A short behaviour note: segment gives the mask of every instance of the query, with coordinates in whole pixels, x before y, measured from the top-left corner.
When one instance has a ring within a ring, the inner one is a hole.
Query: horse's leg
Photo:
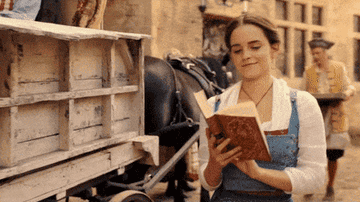
[[[186,198],[186,195],[184,195],[182,187],[184,185],[182,181],[184,180],[186,173],[186,162],[184,158],[181,158],[177,164],[175,165],[175,169],[173,174],[168,181],[168,184],[167,189],[165,194],[168,196],[174,196],[174,198]],[[177,187],[175,184],[176,180],[177,182]]]
[[[174,196],[176,195],[175,191],[176,193],[175,182],[175,177],[173,176],[168,180],[168,184],[165,194],[167,196]]]
[[[176,193],[174,196],[174,202],[182,202],[186,200],[184,199],[188,197],[184,194],[184,193],[186,186],[187,184],[185,180],[186,175],[186,171],[187,167],[185,157],[184,157],[179,160],[179,161],[175,166],[175,178],[177,181]]]
[[[178,188],[179,188],[185,191],[193,191],[197,189],[188,184],[186,180],[187,174],[186,175],[187,167],[187,163],[185,159],[185,157],[183,157],[179,162],[177,165],[175,172],[177,176],[178,184]]]
[[[210,198],[209,191],[208,191],[201,186],[200,197],[200,202],[210,202]]]

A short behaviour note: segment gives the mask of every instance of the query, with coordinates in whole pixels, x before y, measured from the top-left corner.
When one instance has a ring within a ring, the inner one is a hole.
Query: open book
[[[228,150],[236,147],[237,146],[241,146],[242,154],[239,158],[242,160],[250,160],[252,159],[266,161],[271,161],[271,157],[265,134],[260,128],[260,119],[255,105],[252,101],[238,103],[237,105],[231,106],[218,111],[214,114],[212,109],[207,102],[206,94],[202,91],[200,91],[194,94],[200,108],[209,126],[210,132],[215,136],[219,135],[231,139],[231,141],[227,148]]]

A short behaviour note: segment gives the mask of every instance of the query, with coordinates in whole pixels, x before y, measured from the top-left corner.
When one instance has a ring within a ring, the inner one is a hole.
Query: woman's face
[[[262,29],[254,25],[248,24],[236,28],[232,33],[230,39],[231,49],[231,57],[234,64],[242,75],[244,79],[255,79],[264,76],[269,75],[272,62],[275,57],[278,50],[278,44],[271,46]]]

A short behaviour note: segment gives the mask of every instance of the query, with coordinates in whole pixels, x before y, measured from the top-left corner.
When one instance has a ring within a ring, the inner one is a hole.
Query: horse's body
[[[150,134],[170,125],[176,115],[177,103],[176,90],[180,91],[181,105],[183,110],[188,118],[190,118],[195,122],[199,122],[200,118],[201,112],[192,93],[203,90],[203,86],[192,76],[185,72],[177,69],[173,69],[169,63],[157,58],[146,56],[145,61],[145,134]],[[169,183],[167,192],[174,196],[175,200],[182,201],[184,200],[183,189],[186,184],[185,178],[186,174],[186,164],[183,158],[176,166],[174,174],[168,180]],[[160,145],[173,146],[177,152],[194,133],[194,131],[190,132],[176,132],[160,136]],[[221,63],[220,63],[213,59],[205,59],[201,59],[216,72],[216,76],[213,80],[217,80],[220,87],[224,88],[228,85],[225,72],[221,71]],[[202,69],[194,65],[193,68],[202,75],[201,76],[206,77],[206,75]],[[178,180],[178,186],[175,190],[175,180]],[[181,120],[177,121],[185,121],[183,116]],[[178,82],[174,81],[176,76]]]

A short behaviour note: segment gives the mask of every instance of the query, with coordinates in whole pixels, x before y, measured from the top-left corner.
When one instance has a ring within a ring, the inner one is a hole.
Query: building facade
[[[201,56],[207,56],[221,59],[227,51],[223,38],[225,26],[231,19],[240,15],[245,4],[240,0],[117,0],[108,0],[105,12],[103,28],[107,30],[147,34],[151,35],[153,39],[145,41],[145,54],[161,58],[172,49],[177,49],[186,55]],[[277,59],[274,70],[274,75],[287,81],[291,87],[300,88],[303,73],[306,66],[312,63],[312,57],[310,53],[310,48],[307,43],[314,37],[323,37],[336,43],[329,51],[330,56],[335,60],[345,63],[353,85],[360,91],[360,0],[252,0],[248,4],[248,10],[272,19],[277,24],[281,39],[281,47],[282,53]],[[348,109],[350,116],[351,130],[360,131],[360,123],[360,97],[359,93],[352,101],[347,102]],[[67,21],[71,18],[61,13],[59,21]],[[75,6],[64,5],[70,10]],[[68,0],[59,2],[72,2]]]

